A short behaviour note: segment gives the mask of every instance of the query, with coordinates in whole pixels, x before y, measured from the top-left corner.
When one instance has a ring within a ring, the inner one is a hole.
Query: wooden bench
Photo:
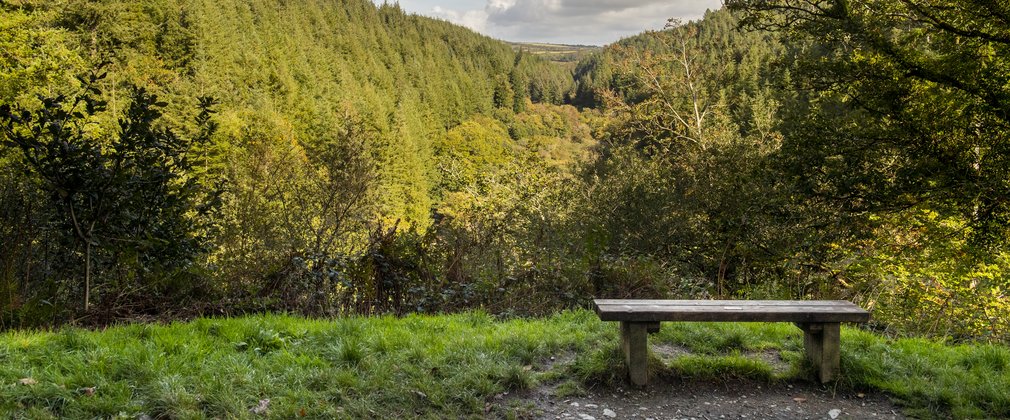
[[[807,357],[818,370],[818,379],[823,383],[831,381],[839,371],[840,361],[840,322],[868,322],[870,313],[847,301],[728,300],[648,300],[626,299],[597,299],[593,302],[602,321],[619,321],[622,340],[622,347],[631,382],[637,386],[645,386],[648,380],[647,371],[648,352],[647,335],[659,331],[659,322],[664,321],[745,322],[793,322],[804,332],[804,344]]]

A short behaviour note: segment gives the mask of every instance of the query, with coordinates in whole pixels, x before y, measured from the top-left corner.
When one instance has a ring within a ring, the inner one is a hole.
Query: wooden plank
[[[818,380],[822,383],[828,383],[836,378],[840,369],[840,323],[826,323],[824,324],[801,324],[797,325],[804,331],[804,347],[807,358],[816,371]]]
[[[644,305],[626,305],[610,304],[608,305],[598,305],[599,310],[604,312],[609,311],[624,312],[635,311],[651,311],[664,310],[670,312],[721,312],[744,311],[776,311],[780,312],[789,311],[809,310],[827,312],[841,312],[862,311],[862,309],[855,306],[844,306],[840,305],[836,306],[812,305],[795,304],[790,306],[776,305],[747,305],[733,304],[706,306]]]
[[[670,307],[658,305],[638,306],[612,306],[600,306],[598,312],[603,313],[643,313],[662,312],[674,314],[679,313],[723,313],[728,314],[746,312],[787,313],[809,312],[820,313],[837,313],[841,314],[860,313],[865,312],[857,308],[802,306],[787,307],[777,306],[762,307],[758,306],[747,307],[730,305],[715,307]]]
[[[854,306],[851,302],[842,300],[665,300],[643,299],[595,299],[594,302],[598,304],[643,305],[670,305],[703,306],[739,305],[788,306],[799,304],[806,305],[829,306]]]
[[[836,308],[859,308],[850,302],[840,300],[826,301],[804,300],[691,300],[648,300],[626,299],[598,299],[593,302],[598,306],[648,306],[681,307],[688,308],[692,307],[703,308],[730,306],[753,307],[783,307],[812,306]]]
[[[619,312],[601,313],[600,318],[605,321],[636,321],[640,322],[681,321],[750,322],[813,322],[817,323],[832,322],[866,322],[869,314],[853,313],[817,312],[805,311],[793,312],[741,311],[733,313],[723,312],[631,312],[623,313]]]
[[[598,315],[605,321],[703,321],[804,322],[817,323],[832,322],[866,322],[869,318],[869,313],[848,301],[726,301],[647,300],[601,300],[594,301]]]
[[[802,313],[778,313],[756,312],[743,312],[734,314],[718,313],[703,313],[645,313],[615,314],[601,315],[601,320],[608,321],[629,321],[644,322],[648,321],[657,322],[669,321],[678,322],[793,322],[816,323],[843,322],[865,322],[869,319],[867,315],[860,314],[812,313],[808,312]]]
[[[630,381],[634,386],[643,387],[647,385],[648,381],[648,329],[652,323],[630,322],[621,322],[621,328],[622,348]]]
[[[840,324],[836,323],[829,323],[823,325],[823,330],[821,334],[822,344],[822,359],[818,369],[819,378],[822,383],[828,383],[835,379],[840,371]]]

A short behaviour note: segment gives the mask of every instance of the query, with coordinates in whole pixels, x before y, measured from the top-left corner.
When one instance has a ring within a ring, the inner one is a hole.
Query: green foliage
[[[12,101],[23,103],[35,100],[35,95],[43,92],[51,94],[59,88],[76,83],[73,76],[83,73],[83,60],[73,49],[73,45],[67,32],[44,24],[50,14],[35,10],[13,9],[0,9],[0,50],[6,51],[0,59],[0,96],[5,102]]]
[[[116,135],[111,138],[98,137],[88,131],[89,120],[106,109],[96,86],[99,76],[92,76],[81,94],[75,97],[39,97],[43,107],[35,112],[16,106],[0,105],[0,124],[4,147],[16,147],[41,188],[55,205],[48,220],[71,247],[83,251],[84,262],[83,308],[89,310],[93,258],[106,277],[115,277],[116,271],[126,284],[107,284],[119,294],[131,293],[139,287],[159,289],[144,272],[168,273],[189,267],[203,248],[199,219],[212,210],[215,203],[210,193],[201,189],[195,179],[187,176],[191,165],[188,154],[192,144],[206,141],[213,129],[210,119],[212,101],[205,100],[198,121],[204,130],[195,140],[183,139],[168,130],[157,127],[162,104],[142,89],[135,90],[129,107],[120,119]]]
[[[805,215],[792,212],[788,188],[769,168],[783,139],[777,130],[778,94],[772,87],[781,75],[766,66],[783,47],[762,33],[742,33],[735,30],[736,17],[727,11],[710,12],[703,21],[684,24],[674,21],[665,31],[651,32],[624,40],[581,64],[580,89],[592,91],[607,110],[597,129],[606,150],[587,172],[586,201],[583,205],[589,212],[586,236],[602,257],[619,260],[628,255],[641,255],[658,262],[668,274],[667,286],[639,295],[659,297],[670,291],[679,296],[728,296],[772,278],[781,278],[793,255],[801,252],[808,232],[801,228]],[[656,276],[638,275],[640,281]]]
[[[878,310],[880,323],[897,332],[910,331],[959,339],[969,336],[988,339],[1006,335],[1006,281],[1001,274],[1006,260],[1006,212],[1003,200],[1009,153],[1005,150],[1007,127],[1006,61],[1008,24],[995,17],[1006,11],[971,2],[820,2],[817,6],[787,1],[732,1],[729,6],[740,11],[746,25],[780,35],[790,48],[780,64],[790,74],[783,87],[796,93],[783,97],[780,128],[784,139],[777,163],[784,177],[793,179],[795,193],[807,202],[825,205],[821,223],[843,234],[824,242],[830,245],[817,265],[825,269],[829,281],[858,294],[860,299]]]
[[[985,34],[1000,33],[999,25],[982,16],[971,24],[955,19],[948,9],[911,2],[884,6],[818,9],[788,1],[732,3],[744,11],[711,11],[701,22],[673,23],[666,29],[626,39],[581,62],[574,76],[578,79],[577,104],[605,107],[605,117],[594,127],[605,149],[587,173],[587,224],[584,236],[601,261],[632,261],[628,256],[656,262],[660,270],[624,263],[628,276],[600,268],[604,284],[641,291],[640,296],[734,296],[744,298],[847,298],[872,308],[879,327],[898,334],[927,334],[959,339],[1006,340],[1006,281],[1001,274],[1006,259],[997,200],[1004,173],[999,143],[1006,124],[978,86],[989,82],[998,85],[1005,76],[985,66],[999,61],[976,51],[1000,51],[1005,45]],[[959,25],[977,25],[966,44],[955,42]],[[904,16],[936,17],[908,24]],[[747,30],[736,29],[741,18],[753,26]],[[977,73],[988,80],[967,80]]]
[[[224,176],[229,189],[222,197],[225,204],[218,218],[216,237],[219,244],[210,254],[211,263],[217,266],[216,277],[228,291],[240,295],[278,295],[288,305],[309,295],[314,297],[303,303],[318,310],[333,286],[330,274],[317,278],[306,273],[323,274],[327,261],[359,250],[364,225],[376,217],[369,199],[376,182],[377,169],[366,148],[377,134],[363,123],[348,114],[339,130],[304,147],[296,141],[290,125],[279,115],[267,120],[252,112],[227,116],[222,122],[220,142],[235,145],[224,154],[229,159]]]
[[[31,113],[50,112],[61,104],[37,100],[81,89],[70,76],[107,60],[108,77],[95,82],[110,112],[92,114],[67,144],[78,149],[77,166],[49,165],[49,173],[72,169],[75,185],[55,185],[23,147],[0,147],[0,241],[0,303],[10,319],[54,321],[80,292],[81,270],[87,284],[93,262],[103,298],[114,289],[178,293],[174,308],[231,311],[289,310],[309,314],[440,312],[476,307],[507,315],[540,313],[586,304],[591,297],[845,298],[871,307],[878,327],[896,335],[925,334],[959,340],[1007,340],[1005,212],[1006,50],[1005,22],[960,3],[941,3],[823,2],[824,10],[791,1],[738,1],[695,22],[671,21],[667,28],[624,39],[593,54],[575,47],[580,62],[551,63],[541,57],[570,50],[542,45],[511,46],[442,21],[406,14],[397,6],[360,0],[281,2],[273,0],[19,1],[0,4],[0,102]],[[164,186],[107,195],[107,160],[136,158],[133,180]],[[150,123],[133,144],[117,143],[134,120]],[[165,103],[138,111],[136,85]],[[220,98],[215,117],[198,113],[200,96]],[[214,124],[217,132],[176,155],[176,140],[206,137]],[[166,382],[159,389],[189,402],[176,384]],[[201,215],[218,202],[202,191],[221,190],[219,210]],[[155,308],[131,302],[123,316]],[[517,387],[529,385],[524,375],[511,375]],[[75,229],[77,215],[95,228]]]
[[[509,123],[509,135],[520,143],[523,149],[535,153],[547,164],[561,171],[573,172],[578,165],[591,159],[597,143],[592,134],[586,117],[575,108],[569,105],[559,106],[532,103],[527,111],[515,115]]]
[[[881,2],[877,1],[829,1],[807,4],[790,1],[739,1],[728,2],[730,6],[742,10],[749,25],[783,32],[806,46],[794,49],[788,62],[793,71],[797,101],[786,126],[787,150],[793,173],[807,175],[800,183],[808,195],[831,201],[849,213],[901,209],[916,206],[968,221],[975,245],[1001,245],[1007,238],[1008,208],[1004,199],[1010,154],[1006,148],[1010,116],[1006,111],[1010,98],[1010,78],[1006,70],[1010,64],[1010,27],[1005,19],[1007,7],[986,2],[926,1]]]
[[[11,319],[13,310],[19,311],[26,320],[52,321],[62,309],[29,299],[27,291],[34,290],[44,295],[58,295],[57,282],[42,276],[32,276],[35,260],[45,267],[62,259],[56,256],[66,256],[65,252],[60,252],[59,241],[60,235],[52,230],[43,228],[48,224],[50,207],[55,205],[41,187],[39,179],[23,176],[29,169],[15,147],[0,146],[0,216],[4,222],[0,224],[0,240],[4,245],[4,252],[0,253],[0,304],[3,308],[4,327],[17,321]],[[53,258],[38,258],[49,254]]]
[[[381,290],[382,266],[369,256],[394,254],[407,247],[381,245],[383,235],[369,235],[395,225],[408,239],[411,231],[422,237],[441,208],[446,195],[486,184],[486,179],[540,164],[525,153],[527,147],[568,163],[584,155],[585,146],[567,147],[574,126],[581,123],[573,110],[535,141],[508,132],[514,109],[549,109],[529,101],[561,103],[573,83],[567,70],[447,22],[406,14],[395,5],[377,6],[367,0],[316,1],[281,4],[271,0],[157,0],[144,2],[75,0],[64,2],[25,0],[0,5],[3,15],[4,77],[0,82],[0,100],[31,110],[53,107],[33,102],[36,93],[63,92],[77,87],[67,73],[105,60],[108,77],[95,82],[110,112],[92,116],[84,135],[111,139],[120,127],[115,117],[132,106],[130,86],[139,85],[162,100],[156,128],[177,133],[184,139],[203,133],[194,111],[197,97],[211,95],[220,100],[213,123],[220,127],[207,143],[194,144],[178,183],[205,189],[223,188],[220,210],[191,239],[208,235],[215,247],[189,256],[188,273],[171,279],[182,293],[200,282],[212,286],[190,297],[212,301],[227,295],[225,306],[246,310],[270,307],[322,313],[389,308],[386,303],[352,303]],[[29,162],[4,148],[0,160],[3,177],[4,238],[20,245],[3,254],[3,306],[29,318],[50,319],[63,305],[26,307],[24,273],[51,280],[30,286],[47,302],[60,302],[77,293],[73,267],[60,267],[60,261],[79,261],[93,240],[79,239],[84,248],[41,233],[48,209],[60,206],[59,200],[38,201],[43,183],[22,174]],[[115,252],[100,250],[100,274],[123,279],[142,275],[152,279],[170,273],[138,255],[127,255],[125,246]],[[413,279],[430,279],[434,274],[407,271],[430,267],[437,258],[424,255],[420,263],[393,270]],[[138,226],[157,228],[162,222],[157,214],[131,214]],[[42,263],[50,272],[35,270],[28,255],[53,255]],[[25,211],[28,200],[39,202],[39,211]],[[71,273],[70,277],[50,276],[54,272]]]
[[[510,160],[510,138],[504,125],[493,119],[482,116],[477,116],[467,120],[447,132],[445,137],[435,144],[435,154],[438,160],[437,166],[441,174],[441,188],[446,191],[463,191],[466,187],[476,184],[479,176],[499,172]]]
[[[874,321],[879,327],[897,334],[916,334],[943,337],[959,341],[965,339],[1002,340],[1009,328],[1005,314],[1009,312],[1006,296],[1010,284],[1006,276],[1008,260],[1006,252],[1001,252],[984,262],[965,255],[970,235],[965,226],[966,222],[958,218],[945,218],[932,211],[910,210],[889,218],[881,218],[871,239],[856,241],[838,251],[848,257],[833,267],[842,281],[858,292],[866,307],[876,308]]]
[[[123,85],[144,84],[168,103],[166,119],[186,130],[195,128],[185,118],[195,97],[208,95],[221,99],[221,113],[250,111],[264,118],[285,120],[302,147],[341,128],[341,111],[348,109],[373,127],[378,135],[367,145],[382,170],[377,185],[383,192],[372,197],[387,222],[400,218],[423,227],[427,224],[432,183],[431,145],[438,136],[475,113],[492,110],[494,85],[506,79],[505,91],[525,92],[551,90],[551,94],[539,94],[533,99],[559,102],[570,80],[566,71],[534,57],[519,57],[505,44],[442,21],[405,14],[397,7],[356,0],[335,3],[317,1],[283,6],[266,0],[218,2],[161,0],[146,3],[78,1],[55,3],[30,0],[4,6],[4,12],[11,14],[12,36],[36,38],[111,59],[110,76],[103,87],[110,107],[115,113],[125,102]],[[29,62],[30,52],[10,56],[12,69],[45,70],[41,63]],[[34,57],[54,57],[58,65],[70,64],[58,54],[38,54]],[[52,82],[38,87],[52,88]]]

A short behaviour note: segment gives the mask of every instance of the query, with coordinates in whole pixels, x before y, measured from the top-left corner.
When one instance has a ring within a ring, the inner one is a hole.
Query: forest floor
[[[573,311],[544,318],[500,320],[484,313],[312,319],[283,315],[263,315],[228,318],[206,318],[168,324],[140,323],[95,330],[67,327],[53,331],[11,331],[0,333],[0,418],[278,418],[531,418],[564,419],[652,418],[656,419],[779,418],[1005,418],[1010,417],[1010,351],[1005,346],[986,344],[951,345],[927,339],[893,339],[857,329],[842,328],[842,372],[839,380],[824,387],[812,382],[802,354],[802,332],[789,324],[667,323],[650,340],[650,386],[641,391],[627,388],[616,326],[587,311]]]
[[[882,393],[859,393],[851,391],[838,391],[804,382],[794,384],[741,381],[695,381],[661,380],[644,389],[631,389],[624,387],[593,389],[579,397],[557,398],[549,387],[543,387],[527,398],[535,405],[534,416],[543,419],[605,420],[611,418],[647,419],[905,419],[900,408]]]
[[[503,398],[514,413],[524,413],[520,417],[529,417],[541,419],[606,420],[611,418],[656,420],[675,419],[906,419],[901,408],[882,392],[860,392],[850,389],[839,389],[802,380],[768,382],[743,379],[726,380],[712,379],[698,380],[673,377],[657,377],[647,387],[638,388],[617,384],[566,390],[564,385],[542,384],[534,389],[509,398]],[[660,343],[649,349],[667,364],[677,357],[691,353],[686,348]],[[787,373],[791,368],[772,351],[746,352],[745,357],[764,360],[773,366],[774,370],[781,374]],[[557,368],[573,361],[575,357],[565,356],[548,365]]]

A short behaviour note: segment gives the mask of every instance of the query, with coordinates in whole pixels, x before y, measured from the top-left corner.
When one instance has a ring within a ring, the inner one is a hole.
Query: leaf
[[[19,380],[18,383],[21,385],[31,385],[38,384],[36,380],[30,377],[26,377]]]

